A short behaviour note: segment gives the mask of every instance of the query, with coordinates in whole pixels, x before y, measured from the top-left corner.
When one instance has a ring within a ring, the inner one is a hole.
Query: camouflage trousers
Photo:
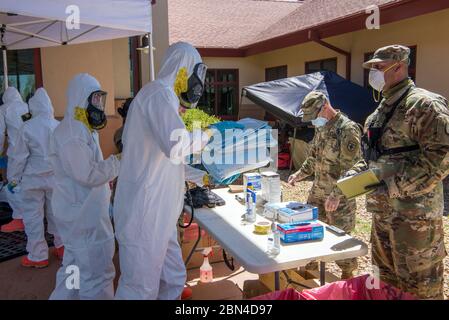
[[[333,225],[343,230],[349,234],[354,230],[356,222],[356,204],[355,200],[348,201],[346,200],[342,201],[336,211],[332,213],[327,213],[324,206],[327,196],[319,190],[312,190],[308,199],[308,203],[317,207],[319,214],[319,220],[331,225]],[[358,268],[357,258],[350,259],[338,260],[336,263],[342,271],[343,275],[350,275]],[[318,263],[310,263],[305,268],[309,270],[318,270]]]
[[[442,216],[440,211],[433,211],[422,202],[411,199],[403,200],[389,199],[386,193],[376,193],[367,198],[367,209],[373,214],[371,239],[372,245],[372,259],[373,265],[377,266],[381,280],[402,290],[413,294],[421,299],[444,299],[443,286],[444,280],[443,275],[444,269],[443,260],[446,255]]]

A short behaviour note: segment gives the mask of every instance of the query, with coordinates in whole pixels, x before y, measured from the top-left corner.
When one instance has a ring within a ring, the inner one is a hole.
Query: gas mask
[[[199,63],[195,65],[192,75],[189,77],[187,85],[188,87],[186,92],[182,92],[180,96],[180,101],[181,105],[187,108],[195,108],[201,97],[203,93],[204,88],[204,84],[207,70],[207,66],[203,63]]]
[[[87,117],[88,122],[92,129],[98,130],[102,129],[106,126],[107,120],[104,110],[105,110],[105,106],[107,94],[106,92],[99,90],[91,93],[88,99],[88,105],[86,109]]]
[[[32,114],[29,112],[24,114],[21,116],[23,122],[25,122],[31,119],[32,118]]]

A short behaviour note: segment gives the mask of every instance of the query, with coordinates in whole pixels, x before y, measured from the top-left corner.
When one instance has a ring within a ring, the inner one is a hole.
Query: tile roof
[[[306,29],[346,17],[363,12],[371,5],[376,5],[380,6],[390,3],[401,2],[401,0],[321,0],[310,0],[312,1],[307,1],[299,8],[286,17],[284,17],[270,26],[253,39],[252,43],[254,43],[284,35],[294,32]]]
[[[264,30],[270,26],[293,12],[302,5],[303,1],[263,0],[168,0],[169,30],[169,40],[171,44],[178,41],[186,41],[191,43],[198,48],[237,48],[252,43],[259,35]]]
[[[252,44],[316,26],[363,12],[369,5],[382,5],[404,1],[405,0],[306,0],[302,1],[288,0],[168,0],[169,20],[169,40],[171,44],[177,41],[187,41],[199,48],[241,48]]]

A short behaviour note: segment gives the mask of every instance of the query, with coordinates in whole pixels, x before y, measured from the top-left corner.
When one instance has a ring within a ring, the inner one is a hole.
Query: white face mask
[[[317,118],[311,121],[313,126],[318,127],[316,128],[322,127],[326,125],[328,121],[326,118],[322,117],[317,117]]]
[[[369,75],[369,84],[377,91],[381,92],[385,86],[385,76],[383,71],[375,69],[371,69]]]
[[[400,63],[395,63],[383,71],[376,69],[372,68],[370,71],[369,78],[369,84],[376,90],[380,92],[384,90],[385,84],[385,73],[387,72],[398,65]]]

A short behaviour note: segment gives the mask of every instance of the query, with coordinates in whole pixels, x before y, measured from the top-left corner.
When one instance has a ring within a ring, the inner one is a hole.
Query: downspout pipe
[[[351,52],[346,51],[335,46],[322,40],[319,35],[315,30],[309,30],[309,40],[336,52],[346,57],[346,78],[347,80],[351,80],[351,67],[352,59]]]

